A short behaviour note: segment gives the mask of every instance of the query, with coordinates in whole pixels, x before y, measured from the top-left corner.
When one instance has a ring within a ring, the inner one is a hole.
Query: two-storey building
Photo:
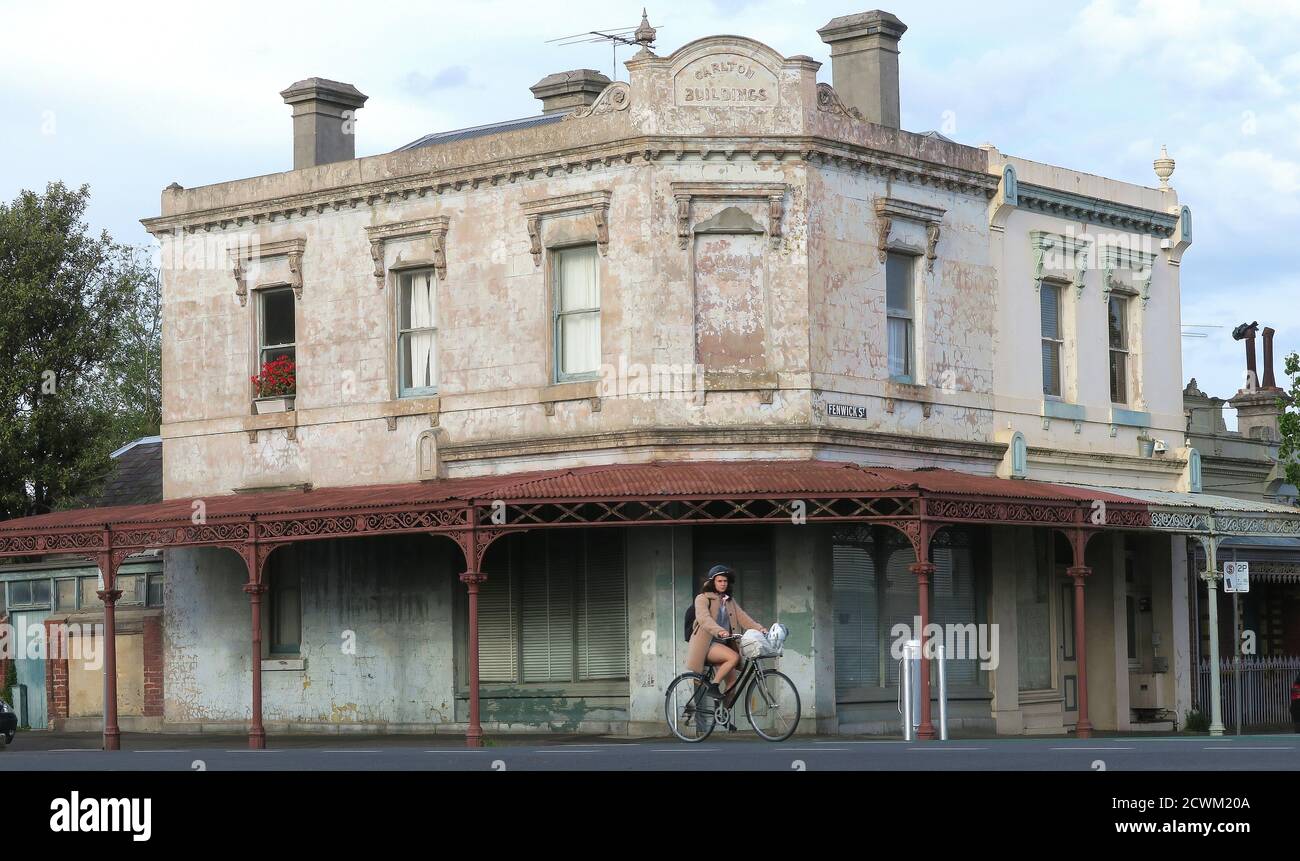
[[[165,728],[286,730],[505,731],[519,728],[662,733],[664,688],[683,668],[682,615],[713,563],[738,569],[737,597],[753,616],[790,627],[782,668],[800,686],[807,729],[851,732],[896,730],[900,640],[935,622],[949,635],[949,715],[955,725],[1015,734],[1130,727],[1130,676],[1140,674],[1179,715],[1190,703],[1188,608],[1187,516],[1153,513],[1162,494],[1199,490],[1199,457],[1185,446],[1179,342],[1179,263],[1192,238],[1191,216],[1167,182],[1173,160],[1157,159],[1158,189],[1099,177],[899,128],[898,49],[905,26],[886,12],[839,17],[818,31],[831,48],[831,82],[818,81],[820,63],[738,36],[714,36],[657,54],[647,22],[624,82],[587,70],[550,75],[535,86],[540,115],[420,138],[394,152],[354,158],[352,129],[366,97],[350,84],[307,78],[281,93],[293,109],[294,170],[162,194],[162,214],[144,221],[164,250],[164,508],[104,525],[104,547],[165,546]],[[292,361],[295,378],[249,386],[265,362]]]

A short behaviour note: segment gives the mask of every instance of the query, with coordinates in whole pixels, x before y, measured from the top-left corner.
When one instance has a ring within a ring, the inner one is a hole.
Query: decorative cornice
[[[445,240],[449,229],[449,216],[442,215],[432,217],[368,226],[365,229],[370,244],[375,278],[379,289],[383,290],[386,280],[387,270],[385,264],[385,245],[387,241],[428,236],[433,240],[433,261],[438,280],[445,280],[446,272]]]
[[[679,181],[670,183],[675,202],[675,221],[679,248],[687,249],[694,228],[692,224],[692,200],[697,197],[724,200],[766,199],[767,203],[767,230],[771,243],[776,244],[781,239],[784,210],[784,200],[787,187],[785,183],[772,182]]]
[[[248,203],[143,219],[141,223],[152,235],[204,232],[298,219],[311,215],[462,191],[488,185],[512,184],[562,173],[586,172],[634,162],[681,161],[686,158],[764,161],[796,160],[959,193],[991,197],[998,186],[998,177],[821,137],[791,137],[775,138],[643,137],[575,149],[416,174],[400,179],[386,179],[276,197]]]
[[[602,256],[607,255],[609,242],[608,227],[608,212],[612,194],[608,189],[590,192],[555,196],[537,200],[521,202],[520,207],[526,217],[526,225],[530,242],[530,250],[535,266],[541,263],[542,247],[540,225],[541,218],[589,212],[595,217],[598,250]]]
[[[1016,185],[1016,204],[1019,208],[1039,211],[1060,217],[1150,234],[1162,238],[1171,237],[1179,218],[1166,212],[1138,207],[1019,181]]]
[[[303,237],[271,242],[260,242],[247,246],[242,246],[229,252],[232,271],[236,284],[235,294],[241,306],[246,306],[248,293],[247,276],[247,263],[277,256],[287,256],[290,272],[290,285],[294,290],[296,298],[301,299],[303,287],[301,263],[306,241]]]

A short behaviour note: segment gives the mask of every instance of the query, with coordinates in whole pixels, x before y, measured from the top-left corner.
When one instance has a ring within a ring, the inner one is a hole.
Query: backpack
[[[684,621],[684,640],[689,643],[695,623],[696,617],[696,613],[693,601],[685,612]]]

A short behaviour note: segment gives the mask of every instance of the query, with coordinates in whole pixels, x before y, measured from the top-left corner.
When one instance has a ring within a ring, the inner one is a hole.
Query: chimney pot
[[[831,48],[833,87],[846,105],[860,110],[869,121],[895,129],[900,128],[898,44],[907,27],[894,15],[879,9],[835,18],[818,30],[818,34]]]
[[[313,77],[296,82],[279,94],[293,108],[293,132],[294,170],[346,160],[355,159],[355,112],[369,99],[351,84]]]
[[[611,83],[610,79],[597,71],[589,68],[549,74],[529,89],[542,103],[543,114],[547,114],[586,107],[594,103],[599,94]]]

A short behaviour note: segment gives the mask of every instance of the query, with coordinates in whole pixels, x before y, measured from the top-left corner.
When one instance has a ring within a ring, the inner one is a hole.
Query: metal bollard
[[[903,653],[900,663],[900,692],[902,701],[901,706],[904,741],[914,741],[914,686],[916,682],[913,676],[913,667],[916,659],[920,653],[920,641],[910,640],[903,644]]]

